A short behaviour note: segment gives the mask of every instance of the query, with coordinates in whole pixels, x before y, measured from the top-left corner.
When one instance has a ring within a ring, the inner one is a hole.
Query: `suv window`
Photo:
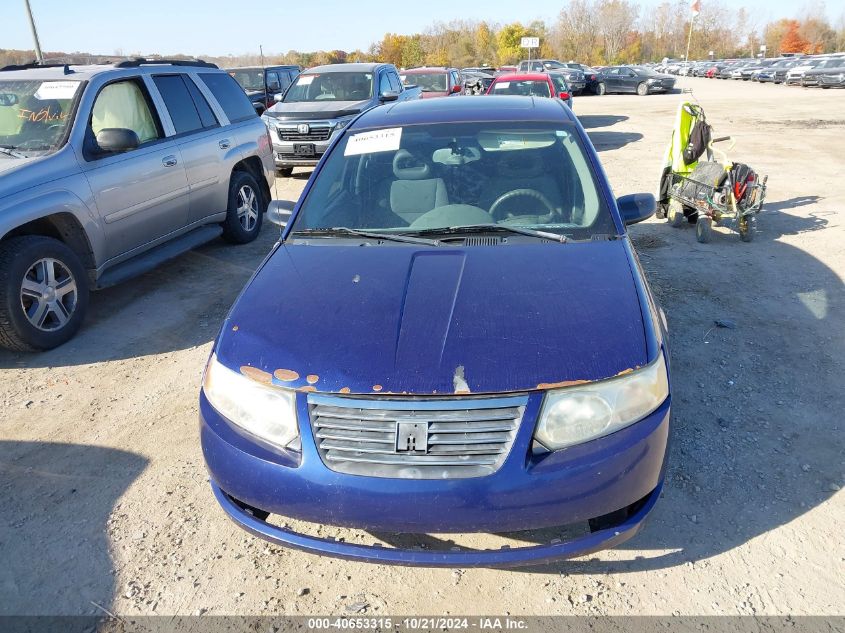
[[[207,100],[193,79],[186,75],[182,75],[187,86],[199,114],[204,128],[210,128],[219,126],[219,122],[217,118],[214,114]]]
[[[107,128],[120,128],[132,130],[136,133],[141,145],[164,137],[161,127],[144,87],[138,80],[131,79],[111,83],[102,88],[93,105],[89,129],[93,133],[92,141],[100,131]]]
[[[270,91],[276,91],[280,90],[281,84],[280,85],[279,75],[275,72],[268,72],[266,81],[267,83],[267,89]]]
[[[390,83],[387,72],[383,72],[380,76],[379,85],[379,95],[383,94],[381,93],[392,91]]]
[[[183,134],[202,129],[204,127],[194,101],[181,75],[158,75],[153,77],[153,81],[161,94],[172,120],[176,134]]]
[[[225,73],[199,73],[199,76],[209,89],[217,100],[231,123],[243,121],[257,116],[256,112],[240,85],[229,75]]]

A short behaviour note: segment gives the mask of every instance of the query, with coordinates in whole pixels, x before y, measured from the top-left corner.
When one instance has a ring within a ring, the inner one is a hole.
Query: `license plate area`
[[[302,157],[312,157],[316,155],[315,145],[312,143],[295,143],[294,146],[294,155]]]

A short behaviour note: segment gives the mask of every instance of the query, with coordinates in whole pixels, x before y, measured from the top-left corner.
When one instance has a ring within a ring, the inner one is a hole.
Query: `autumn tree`
[[[797,20],[787,20],[786,29],[779,44],[779,52],[784,53],[802,53],[807,51],[809,46],[808,42],[799,34],[800,24]]]

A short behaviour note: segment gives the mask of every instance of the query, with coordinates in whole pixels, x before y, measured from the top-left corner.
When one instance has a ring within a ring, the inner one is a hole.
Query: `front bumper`
[[[268,450],[239,434],[200,396],[201,442],[216,497],[232,520],[257,536],[306,551],[361,561],[431,566],[508,566],[573,557],[617,545],[635,534],[658,497],[662,486],[669,430],[670,400],[645,419],[612,435],[564,450],[537,456],[531,452],[535,422],[542,403],[542,393],[531,394],[510,452],[500,469],[488,476],[460,479],[394,479],[343,474],[328,469],[319,458],[308,417],[308,407],[304,394],[299,395],[298,410],[302,453]],[[454,549],[448,552],[374,547],[317,538],[274,526],[243,510],[243,505],[302,521],[381,532],[402,533],[498,533],[554,527],[583,522],[631,507],[631,513],[617,524],[565,542],[553,542],[535,546],[495,550]]]

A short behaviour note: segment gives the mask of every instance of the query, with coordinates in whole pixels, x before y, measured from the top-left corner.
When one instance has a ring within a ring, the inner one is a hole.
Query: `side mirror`
[[[399,99],[399,93],[395,91],[383,91],[379,96],[379,100],[383,103],[395,101]]]
[[[618,197],[616,203],[623,221],[627,225],[635,224],[647,219],[656,213],[657,205],[656,200],[653,194],[647,193],[636,193]]]
[[[282,102],[283,98],[283,94],[279,93],[278,93],[273,96],[273,100],[277,103],[278,103]]]
[[[141,144],[138,136],[133,130],[122,128],[103,128],[96,136],[96,141],[99,148],[102,152],[113,153],[120,153],[136,149]]]
[[[266,215],[268,220],[272,223],[284,229],[296,204],[294,201],[284,200],[274,200],[269,203]]]

